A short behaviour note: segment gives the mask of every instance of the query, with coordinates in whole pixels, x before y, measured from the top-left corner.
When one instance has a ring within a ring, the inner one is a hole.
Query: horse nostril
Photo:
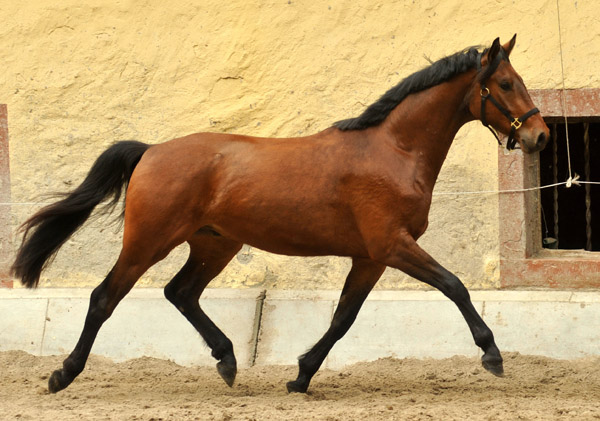
[[[546,136],[545,132],[541,132],[537,140],[536,145],[544,145],[546,141]]]

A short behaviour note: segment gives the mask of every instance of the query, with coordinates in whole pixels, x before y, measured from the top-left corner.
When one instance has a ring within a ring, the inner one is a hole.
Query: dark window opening
[[[590,251],[600,251],[600,185],[590,184],[582,184],[568,188],[564,185],[541,189],[541,229],[543,241],[542,247],[564,249],[584,249]],[[582,181],[600,181],[600,122],[590,121],[568,122],[571,169],[574,178],[576,173]],[[542,186],[566,181],[569,176],[567,146],[564,121],[549,124],[551,131],[551,138],[546,148],[540,152],[540,182]]]

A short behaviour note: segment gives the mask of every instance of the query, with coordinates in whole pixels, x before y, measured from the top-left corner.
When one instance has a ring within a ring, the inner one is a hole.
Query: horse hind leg
[[[67,387],[83,370],[98,332],[102,325],[111,315],[117,305],[131,289],[142,274],[150,267],[152,263],[137,265],[129,264],[123,253],[113,268],[101,284],[92,291],[90,302],[82,333],[73,351],[63,362],[63,367],[53,372],[49,379],[48,388],[51,393],[55,393]]]
[[[318,370],[334,344],[345,335],[355,320],[362,305],[370,292],[384,271],[386,266],[367,259],[354,259],[348,275],[337,307],[332,320],[330,327],[321,339],[305,354],[299,358],[299,373],[297,379],[287,383],[287,392],[294,392],[305,393],[313,376]]]
[[[140,277],[153,265],[168,255],[169,252],[184,241],[171,233],[170,225],[166,224],[160,224],[141,226],[138,218],[132,217],[131,209],[128,209],[130,219],[126,216],[122,250],[115,265],[102,283],[91,294],[89,307],[82,332],[78,342],[71,354],[64,360],[62,369],[56,370],[49,379],[49,391],[55,393],[65,388],[74,380],[84,367],[98,332],[103,324],[112,314],[118,304],[132,288]]]
[[[204,312],[199,305],[199,299],[207,284],[222,271],[243,245],[222,237],[207,233],[195,235],[192,240],[188,241],[190,248],[189,258],[183,267],[164,289],[165,296],[186,318],[197,330],[212,351],[211,355],[218,361],[217,366],[218,372],[225,382],[231,387],[234,383],[237,371],[237,364],[231,340],[222,332]]]

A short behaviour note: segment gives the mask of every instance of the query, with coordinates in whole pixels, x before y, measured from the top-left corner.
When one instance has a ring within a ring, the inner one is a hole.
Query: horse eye
[[[500,83],[500,88],[505,91],[507,91],[511,90],[511,85],[508,81],[504,81]]]

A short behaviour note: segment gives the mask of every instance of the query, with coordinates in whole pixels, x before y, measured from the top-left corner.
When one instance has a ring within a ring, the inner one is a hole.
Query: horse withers
[[[483,350],[482,365],[493,374],[503,375],[502,358],[491,331],[471,304],[469,293],[458,278],[435,261],[416,242],[426,229],[434,184],[457,131],[467,122],[478,119],[491,129],[509,135],[508,147],[519,145],[526,154],[543,149],[550,133],[509,60],[516,36],[502,46],[497,38],[488,49],[468,48],[440,60],[403,80],[357,117],[335,123],[332,127],[308,137],[272,139],[228,134],[199,133],[154,145],[131,141],[116,143],[101,154],[80,186],[30,217],[22,226],[24,236],[11,270],[26,287],[36,287],[42,270],[68,238],[87,220],[95,206],[110,198],[109,205],[117,203],[126,186],[123,243],[119,257],[103,282],[92,293],[83,331],[73,351],[49,378],[49,390],[55,393],[67,387],[83,369],[99,329],[142,274],[185,241],[190,249],[187,262],[165,288],[165,295],[195,327],[211,349],[220,375],[231,387],[238,372],[232,343],[201,309],[198,301],[207,284],[219,274],[244,244],[274,253],[303,256],[333,255],[351,257],[352,265],[329,329],[309,351],[300,357],[298,379],[286,383],[289,392],[304,392],[333,345],[348,331],[365,299],[386,268],[393,267],[440,290],[457,305],[468,324],[476,344]]]

